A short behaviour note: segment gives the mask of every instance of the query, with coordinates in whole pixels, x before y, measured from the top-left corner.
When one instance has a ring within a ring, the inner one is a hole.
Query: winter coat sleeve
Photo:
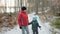
[[[42,27],[40,26],[39,26],[38,22],[37,25],[40,29]]]
[[[22,17],[20,13],[18,15],[18,25],[21,26],[21,17]]]
[[[37,26],[39,26],[38,21],[37,22]]]
[[[41,27],[41,25],[40,27],[37,20],[37,25],[40,29]]]
[[[33,23],[33,21],[29,23],[29,25]]]

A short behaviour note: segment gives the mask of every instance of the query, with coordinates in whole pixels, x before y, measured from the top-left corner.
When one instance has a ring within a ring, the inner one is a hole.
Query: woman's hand
[[[22,27],[19,28],[22,29]]]

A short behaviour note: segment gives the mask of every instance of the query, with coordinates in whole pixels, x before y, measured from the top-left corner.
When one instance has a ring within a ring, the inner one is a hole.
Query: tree
[[[21,2],[21,8],[22,6],[22,0],[20,0]]]
[[[37,15],[38,13],[38,6],[39,0],[35,0],[35,11]]]

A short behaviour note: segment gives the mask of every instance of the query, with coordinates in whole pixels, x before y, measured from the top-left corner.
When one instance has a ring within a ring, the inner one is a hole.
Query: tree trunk
[[[37,15],[38,13],[38,0],[35,0],[35,11]]]
[[[6,13],[6,0],[5,0],[5,4],[4,11],[5,9],[4,13]]]
[[[21,1],[21,8],[22,6],[22,0]]]

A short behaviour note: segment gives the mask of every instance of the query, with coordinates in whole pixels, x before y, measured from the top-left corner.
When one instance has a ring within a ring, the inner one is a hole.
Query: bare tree
[[[6,8],[7,10],[6,5],[6,0],[5,1],[5,5],[4,9],[5,9],[4,13],[6,13]]]
[[[21,2],[21,8],[22,6],[22,0],[20,0]]]
[[[35,0],[35,11],[37,15],[38,13],[38,0]]]

